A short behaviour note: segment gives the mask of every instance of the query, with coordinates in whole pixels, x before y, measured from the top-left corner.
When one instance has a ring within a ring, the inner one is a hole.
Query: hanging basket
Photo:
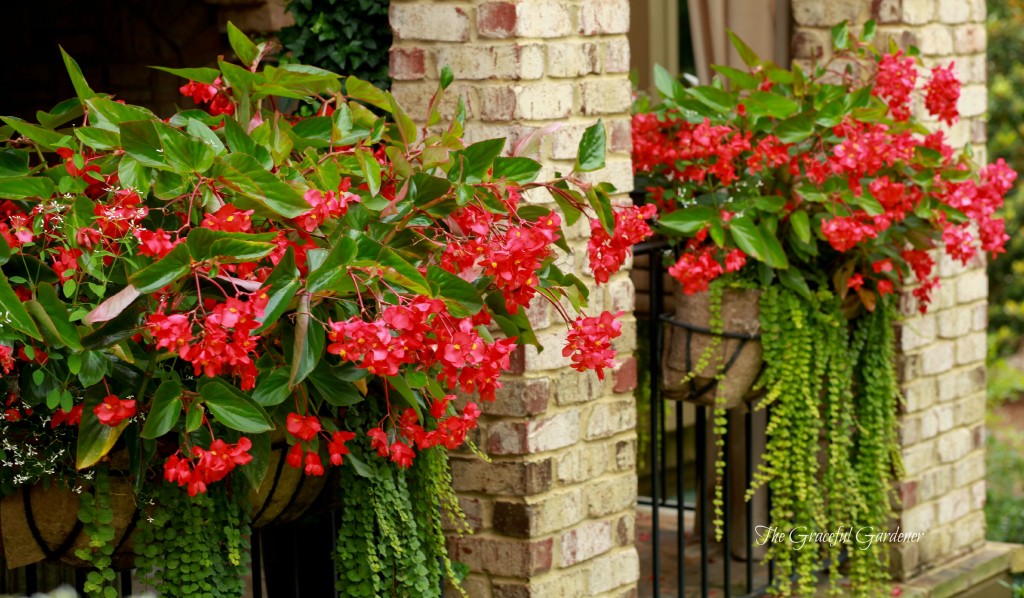
[[[723,290],[721,312],[723,326],[721,335],[710,331],[711,314],[710,295],[707,291],[691,295],[683,294],[677,284],[675,296],[675,317],[662,316],[665,334],[662,357],[662,393],[666,399],[687,401],[702,405],[715,405],[718,396],[727,408],[735,407],[745,400],[755,400],[762,393],[751,390],[761,371],[763,363],[760,336],[759,306],[760,292],[755,290],[727,288]],[[691,375],[706,354],[705,367]],[[724,376],[721,381],[715,380],[720,368]]]
[[[259,489],[252,491],[250,497],[253,528],[292,521],[299,518],[309,510],[320,496],[328,481],[329,475],[315,476],[306,476],[302,469],[289,466],[286,462],[288,447],[281,436],[275,434],[272,438],[273,442],[268,471]]]
[[[79,501],[78,494],[61,485],[54,483],[47,487],[40,484],[24,486],[17,492],[0,501],[0,529],[2,556],[8,567],[12,569],[44,561],[59,563],[74,567],[91,566],[75,555],[75,550],[89,547],[89,540],[78,517]],[[134,560],[133,535],[139,516],[132,488],[126,479],[112,477],[110,481],[111,506],[114,514],[113,524],[115,529],[113,563],[115,568],[129,568]]]

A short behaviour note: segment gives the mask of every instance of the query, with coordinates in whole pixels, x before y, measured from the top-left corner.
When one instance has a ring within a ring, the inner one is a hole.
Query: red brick
[[[453,539],[450,543],[449,549],[452,559],[465,563],[472,571],[489,573],[496,575],[524,578],[548,571],[552,568],[553,538],[529,542],[522,540],[507,538],[474,536]]]
[[[522,375],[525,371],[525,350],[523,345],[518,345],[514,351],[510,355],[510,365],[508,372],[515,375]]]
[[[390,53],[390,73],[392,78],[396,80],[415,80],[422,79],[425,75],[425,54],[423,50],[419,48],[406,49],[400,48],[393,48]]]
[[[637,363],[635,357],[631,357],[622,363],[614,373],[614,381],[613,392],[620,393],[631,391],[635,389],[637,385]]]
[[[516,4],[512,2],[489,2],[481,5],[478,9],[477,19],[478,31],[481,37],[498,38],[506,38],[512,36],[516,29]]]
[[[901,484],[900,489],[901,507],[904,509],[909,509],[914,507],[917,503],[917,481],[908,481]]]

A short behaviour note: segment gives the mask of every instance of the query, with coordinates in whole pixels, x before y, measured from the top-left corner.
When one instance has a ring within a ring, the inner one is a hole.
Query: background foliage
[[[295,17],[296,24],[280,31],[279,38],[287,50],[291,51],[299,62],[316,66],[337,73],[356,76],[385,89],[390,87],[388,51],[393,40],[388,20],[389,0],[290,0],[288,10]]]
[[[1010,166],[1018,170],[1024,169],[1024,101],[1020,93],[1024,86],[1024,0],[989,0],[988,5],[988,82],[989,104],[988,139],[988,161],[1004,158]],[[1018,350],[1024,330],[1024,237],[1014,233],[1024,225],[1024,187],[1019,179],[1015,188],[1008,196],[1005,204],[1006,230],[1010,232],[1011,238],[1007,245],[1007,254],[989,264],[990,287],[990,331],[994,336],[994,357],[1004,357]]]

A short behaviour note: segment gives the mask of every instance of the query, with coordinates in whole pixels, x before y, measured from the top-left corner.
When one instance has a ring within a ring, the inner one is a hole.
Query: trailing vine
[[[233,491],[223,485],[211,486],[207,493],[190,497],[172,484],[159,482],[152,489],[152,503],[161,506],[140,522],[135,542],[137,567],[143,582],[156,588],[160,597],[235,598],[241,596],[245,589],[244,577],[248,571],[250,535],[247,494]]]
[[[441,596],[443,580],[448,579],[457,589],[463,575],[458,566],[449,559],[445,544],[445,524],[458,533],[468,531],[452,487],[447,452],[437,448],[427,449],[407,470],[385,467],[373,468],[368,465],[369,443],[362,438],[350,443],[351,454],[347,456],[357,466],[340,468],[341,518],[334,555],[337,591],[347,597],[404,596],[432,597]]]
[[[778,572],[774,593],[781,596],[813,595],[823,558],[827,558],[831,594],[839,595],[839,566],[845,553],[852,593],[859,596],[880,595],[888,570],[888,545],[882,542],[866,543],[858,535],[858,530],[885,532],[892,510],[892,482],[899,469],[897,406],[899,396],[893,365],[894,353],[892,323],[895,309],[891,301],[880,302],[875,311],[847,321],[840,301],[828,291],[820,291],[808,299],[775,284],[764,291],[760,302],[763,352],[766,368],[759,384],[768,392],[757,408],[769,408],[768,439],[763,462],[748,493],[748,501],[756,489],[767,484],[772,492],[771,530],[784,535],[768,542],[768,558],[774,561]],[[789,535],[790,530],[840,533],[838,541],[798,545],[800,534]]]
[[[113,510],[111,506],[110,477],[108,469],[105,465],[96,468],[92,483],[92,492],[82,492],[79,496],[78,518],[83,524],[83,531],[89,540],[89,546],[75,551],[76,556],[94,567],[87,575],[83,590],[89,598],[116,598],[118,592],[114,586],[116,575],[112,567],[115,534]]]

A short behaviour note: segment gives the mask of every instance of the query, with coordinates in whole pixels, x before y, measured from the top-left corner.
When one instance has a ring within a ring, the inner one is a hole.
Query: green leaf
[[[141,294],[150,293],[171,283],[186,275],[191,271],[192,257],[190,253],[188,244],[182,243],[177,245],[166,255],[156,262],[137,272],[129,280]]]
[[[658,227],[683,236],[689,236],[693,235],[706,226],[719,215],[711,206],[695,206],[690,208],[680,209],[658,217],[657,223]]]
[[[843,21],[832,28],[831,33],[834,46],[837,49],[846,49],[849,45],[849,30],[847,21]]]
[[[426,280],[416,267],[395,251],[366,236],[362,236],[356,241],[359,249],[356,265],[380,266],[384,271],[384,278],[400,285],[414,293],[426,295],[430,295],[430,290]]]
[[[11,287],[6,276],[0,270],[0,308],[2,312],[0,316],[0,322],[13,328],[37,340],[43,340],[38,328],[19,297],[15,293]]]
[[[212,84],[221,74],[219,70],[212,68],[205,67],[201,68],[173,68],[154,66],[152,68],[175,75],[188,80],[206,84]]]
[[[750,67],[756,67],[760,65],[761,61],[755,52],[740,38],[731,31],[727,31],[727,34],[733,46],[746,65]]]
[[[381,184],[381,168],[379,163],[373,155],[369,151],[361,147],[356,150],[355,154],[370,192],[371,198],[378,194]]]
[[[492,167],[495,160],[504,148],[505,138],[498,138],[480,141],[452,154],[453,165],[448,176],[449,180],[453,182],[462,181],[470,183],[476,183],[482,181]]]
[[[415,206],[422,206],[447,194],[451,190],[452,185],[448,180],[433,176],[425,172],[418,172],[410,179],[407,197]]]
[[[769,229],[766,222],[761,222],[759,228],[764,245],[764,261],[773,268],[780,269],[786,269],[789,265],[786,254],[781,244],[777,238],[774,230]],[[772,221],[776,222],[773,217]]]
[[[89,110],[91,125],[112,130],[124,122],[135,121],[147,121],[160,120],[151,112],[141,107],[125,104],[101,97],[94,97],[84,102]]]
[[[323,361],[309,376],[310,381],[328,404],[335,407],[344,407],[354,405],[362,402],[366,399],[352,383],[342,378],[342,369],[337,366],[332,366]]]
[[[786,199],[778,195],[774,195],[770,196],[762,196],[755,198],[754,205],[757,209],[773,213],[779,212],[786,204]]]
[[[55,186],[51,179],[43,177],[36,177],[21,176],[17,177],[0,177],[0,199],[18,200],[39,198],[44,199],[51,197],[55,191]]]
[[[81,140],[83,144],[97,150],[108,150],[119,149],[121,145],[119,134],[117,132],[102,128],[96,127],[80,127],[75,130],[75,135]]]
[[[443,89],[447,89],[451,84],[454,80],[454,76],[452,70],[448,65],[444,65],[441,70],[440,79],[440,87]]]
[[[289,381],[289,387],[293,388],[305,379],[315,368],[319,362],[323,353],[326,342],[324,329],[317,323],[312,321],[309,311],[309,295],[304,295],[300,300],[300,307],[296,312],[294,332],[290,351],[285,347],[286,352],[290,354],[291,366]]]
[[[386,111],[390,111],[390,105],[387,94],[369,83],[354,76],[349,76],[345,81],[345,90],[348,97],[364,102]]]
[[[78,98],[83,101],[96,95],[94,91],[88,85],[77,62],[64,50],[62,46],[59,46],[62,57],[67,70]]]
[[[479,293],[474,286],[460,277],[435,266],[429,266],[427,270],[427,280],[432,288],[436,287],[436,293],[432,294],[433,297],[441,298],[445,303],[449,312],[453,317],[460,318],[472,316],[481,310],[483,306],[483,300]]]
[[[259,433],[268,431],[273,428],[272,420],[263,408],[250,397],[229,383],[219,378],[206,378],[207,382],[200,388],[199,393],[211,415],[228,428],[245,433]]]
[[[82,346],[77,328],[71,322],[65,304],[60,298],[54,286],[47,283],[41,283],[36,286],[35,293],[36,299],[27,303],[29,311],[33,314],[45,337],[48,331],[52,336],[50,340],[57,346],[65,346],[77,351],[82,350]]]
[[[755,91],[744,101],[749,114],[754,115],[762,115],[782,119],[787,118],[797,111],[799,106],[794,100],[771,92],[761,91]]]
[[[735,89],[740,90],[753,89],[759,86],[759,80],[753,75],[748,72],[723,65],[712,65],[712,69],[724,76],[732,83]]]
[[[182,390],[179,383],[173,380],[163,381],[154,393],[150,411],[146,418],[144,426],[141,434],[142,438],[155,439],[169,432],[177,422],[182,410]]]
[[[595,211],[602,226],[609,235],[614,235],[615,226],[614,217],[614,212],[612,209],[610,199],[608,195],[600,190],[596,185],[588,189],[585,195],[589,204]]]
[[[310,211],[310,205],[297,190],[270,172],[249,155],[240,153],[234,153],[224,157],[217,158],[214,175],[222,184],[258,204],[270,212],[285,218],[294,218]]]
[[[259,49],[242,31],[229,21],[227,24],[227,31],[229,43],[240,61],[247,67],[251,66],[259,55]]]
[[[185,432],[188,433],[195,431],[201,427],[205,410],[201,403],[196,402],[190,406],[186,413]]]
[[[260,376],[256,387],[253,391],[253,400],[265,407],[270,407],[275,406],[285,401],[288,397],[292,395],[293,391],[289,386],[289,381],[290,373],[288,368],[282,367],[273,370],[264,376]]]
[[[226,148],[221,140],[213,130],[206,124],[201,121],[194,118],[190,118],[186,126],[186,130],[188,134],[201,140],[214,151],[215,155],[220,155],[226,152]]]
[[[109,374],[111,362],[99,352],[95,351],[86,351],[82,353],[80,370],[77,375],[80,383],[84,388],[88,388],[99,383]]]
[[[736,98],[735,94],[723,90],[708,86],[702,86],[687,89],[686,93],[717,113],[723,114],[732,112],[736,106]]]
[[[149,190],[153,183],[153,172],[130,156],[122,156],[118,168],[118,175],[120,183],[143,194]]]
[[[133,157],[143,165],[164,170],[171,170],[179,174],[204,173],[213,165],[216,151],[203,141],[193,138],[170,126],[158,121],[129,121],[120,124],[121,140],[125,153]]]
[[[802,210],[799,210],[792,213],[789,220],[794,232],[801,241],[805,243],[810,243],[811,239],[811,235],[809,219],[808,213]]]
[[[814,133],[814,123],[810,117],[804,114],[799,114],[781,122],[775,127],[773,132],[779,139],[785,143],[797,143],[806,139]]]
[[[872,19],[867,21],[864,25],[860,38],[862,41],[869,42],[875,38],[877,30],[877,24],[875,20]]]
[[[606,141],[606,134],[603,122],[599,121],[585,130],[578,147],[577,157],[574,167],[574,172],[591,172],[603,168],[605,164]]]
[[[129,423],[128,418],[115,427],[111,427],[101,423],[95,414],[94,409],[103,401],[97,394],[96,398],[87,396],[84,402],[78,433],[76,460],[76,468],[80,470],[90,467],[98,462],[109,453],[126,427]]]
[[[13,117],[0,117],[0,119],[24,137],[31,140],[40,146],[51,151],[55,150],[59,147],[66,147],[71,139],[68,136],[31,124],[19,118]]]
[[[340,237],[321,265],[308,274],[306,285],[306,290],[310,293],[317,293],[325,291],[335,290],[335,286],[344,281],[348,281],[351,287],[351,281],[349,277],[349,265],[357,257],[358,249],[355,241],[348,237]]]
[[[251,439],[252,446],[249,452],[253,459],[248,464],[240,469],[249,482],[252,489],[256,490],[260,487],[268,472],[272,450],[271,443],[271,439],[269,434],[254,435]]]
[[[808,300],[812,300],[812,294],[804,276],[798,268],[789,268],[777,271],[781,284],[796,292],[804,298]]]
[[[537,162],[531,159],[523,157],[497,157],[494,162],[492,178],[498,180],[503,178],[509,181],[522,184],[533,182],[537,177],[541,169],[541,165]]]
[[[405,147],[408,147],[415,143],[417,136],[417,128],[414,122],[405,111],[397,102],[392,94],[387,94],[390,109]]]
[[[9,148],[0,149],[0,177],[23,177],[29,174],[29,152],[22,150],[18,150]]]
[[[187,243],[191,257],[195,261],[214,259],[221,263],[237,263],[255,261],[264,257],[274,250],[277,246],[272,240],[276,237],[275,233],[259,234],[219,231],[198,227],[192,229],[187,236]]]
[[[765,243],[760,231],[753,221],[749,218],[745,216],[738,216],[731,219],[728,223],[728,229],[731,235],[738,248],[748,255],[760,261],[765,261]]]

